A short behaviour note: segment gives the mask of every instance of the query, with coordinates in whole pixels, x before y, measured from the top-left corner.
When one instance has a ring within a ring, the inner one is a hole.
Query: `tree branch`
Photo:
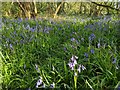
[[[120,9],[115,8],[110,6],[101,4],[91,1],[91,3],[96,4],[96,5],[108,8],[118,11],[120,11]]]

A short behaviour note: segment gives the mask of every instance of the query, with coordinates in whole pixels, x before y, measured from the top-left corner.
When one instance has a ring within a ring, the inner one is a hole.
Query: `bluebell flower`
[[[89,41],[90,41],[94,40],[96,36],[92,33],[89,37]]]
[[[119,85],[117,90],[120,90],[120,85]]]
[[[114,58],[112,63],[115,64],[116,62],[116,58]]]
[[[45,84],[43,82],[42,88],[45,88]]]
[[[75,64],[71,62],[68,63],[68,64],[71,70],[74,70]]]
[[[50,84],[50,88],[55,88],[55,83],[53,81],[53,84]]]
[[[82,70],[85,70],[86,69],[82,64]]]
[[[71,58],[69,63],[68,64],[71,70],[74,70],[75,65],[77,64],[77,60],[75,60],[79,58],[78,57],[74,55],[73,54],[72,58]]]
[[[77,58],[78,60],[78,57],[73,55],[71,59],[71,61],[76,61]]]
[[[94,27],[91,23],[89,26],[89,28],[93,28]]]
[[[99,49],[101,45],[100,44],[99,42],[97,45]]]
[[[76,40],[75,38],[71,38],[71,40],[72,42]]]
[[[36,87],[37,89],[41,84],[42,86],[43,81],[41,76],[40,78],[37,82]]]
[[[81,63],[78,67],[77,71],[80,73],[81,71]]]
[[[48,33],[49,33],[50,29],[51,28],[45,27],[44,28],[43,32]]]
[[[10,49],[13,49],[13,47],[11,43],[10,45]]]
[[[18,18],[18,21],[21,22],[22,22],[22,18]]]
[[[94,49],[91,49],[90,51],[93,55],[94,53]]]
[[[72,43],[73,42],[76,42],[78,44],[79,43],[78,40],[74,39],[76,38],[71,38]]]
[[[86,53],[84,53],[84,55],[87,59],[88,58],[88,54]]]
[[[16,35],[16,31],[14,31],[13,34]]]
[[[64,47],[64,51],[67,51],[67,49],[68,48]]]
[[[26,27],[27,30],[30,30],[30,26],[29,23]]]
[[[59,29],[58,27],[58,30],[62,30],[61,26]]]
[[[31,29],[30,27],[30,31],[34,32],[36,28],[32,27]]]
[[[87,68],[83,66],[85,65],[81,65],[81,63],[78,67],[77,71],[78,71],[80,74],[81,70],[85,70]]]

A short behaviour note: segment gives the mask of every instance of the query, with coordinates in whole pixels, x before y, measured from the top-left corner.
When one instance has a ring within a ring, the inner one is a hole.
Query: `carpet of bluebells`
[[[2,18],[2,25],[1,29],[2,29],[0,42],[1,44],[1,50],[0,55],[2,59],[1,62],[2,62],[1,71],[2,72],[1,79],[2,86],[3,90],[36,90],[40,88],[44,88],[46,89],[53,88],[61,90],[66,89],[74,90],[87,89],[95,90],[102,89],[100,90],[120,89],[120,19],[113,17],[107,17],[92,18],[87,19],[59,20],[55,20],[51,18],[47,19],[40,18],[36,19],[30,19],[32,20],[17,18],[19,19]]]

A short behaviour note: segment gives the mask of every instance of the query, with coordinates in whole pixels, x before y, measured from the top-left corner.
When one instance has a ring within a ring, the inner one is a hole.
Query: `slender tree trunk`
[[[35,0],[33,0],[34,6],[34,11],[36,15],[37,13],[37,9]]]
[[[80,14],[82,14],[82,1],[80,4]]]
[[[56,18],[58,11],[59,13],[60,8],[64,2],[63,0],[62,1],[57,8],[54,15],[54,18]]]
[[[93,7],[92,3],[90,3],[90,7],[89,14],[91,16],[93,11]]]

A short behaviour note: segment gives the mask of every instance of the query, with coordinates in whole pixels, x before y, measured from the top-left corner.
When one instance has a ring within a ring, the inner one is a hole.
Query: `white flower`
[[[75,59],[79,59],[77,58],[79,57],[75,56],[74,55]]]
[[[100,48],[100,43],[97,44],[98,48]]]
[[[73,69],[74,71],[75,64],[71,62],[68,63],[68,64],[72,71]]]
[[[77,70],[80,74],[82,68],[82,70],[83,70],[87,69],[82,65],[80,64]]]
[[[80,64],[77,70],[80,74],[81,71],[81,64]]]
[[[55,83],[53,82],[54,83],[50,85],[50,88],[55,88]]]
[[[74,61],[75,60],[74,56],[72,56],[71,61]]]
[[[77,73],[75,71],[74,76],[77,76]]]
[[[42,82],[42,77],[40,77],[40,78],[37,82],[36,88],[38,88],[38,86],[42,84],[43,80]]]
[[[82,70],[85,70],[86,69],[82,64]]]
[[[74,60],[74,64],[77,64],[77,62],[78,61]]]
[[[45,88],[45,84],[43,84],[42,88]]]

